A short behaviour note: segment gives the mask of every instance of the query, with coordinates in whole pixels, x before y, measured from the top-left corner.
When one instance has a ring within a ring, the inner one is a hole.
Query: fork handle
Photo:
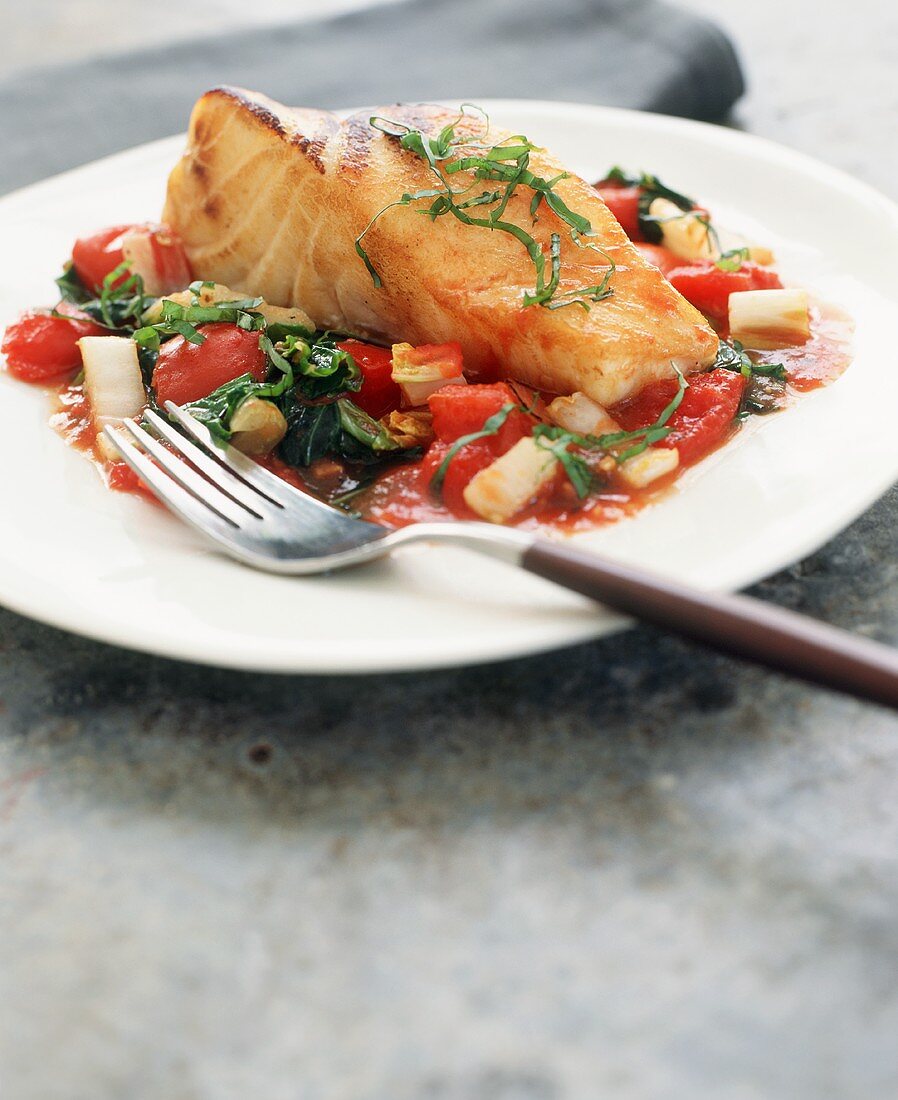
[[[898,709],[898,650],[857,636],[802,615],[748,597],[708,593],[628,566],[537,538],[524,552],[519,562],[526,570],[598,601],[615,610],[713,648],[863,699]]]

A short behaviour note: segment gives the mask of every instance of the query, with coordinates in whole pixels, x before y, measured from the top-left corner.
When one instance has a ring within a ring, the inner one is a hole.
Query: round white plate
[[[0,603],[37,619],[108,642],[178,658],[249,669],[336,673],[418,669],[485,661],[562,646],[619,629],[624,620],[515,569],[462,550],[414,547],[377,566],[333,577],[290,579],[252,571],[218,555],[167,513],[136,498],[106,491],[93,467],[47,428],[48,401],[42,392],[2,376]],[[706,201],[721,222],[774,246],[784,275],[847,310],[856,319],[855,362],[839,381],[758,424],[687,474],[669,496],[633,519],[577,539],[585,545],[710,588],[740,588],[809,553],[857,516],[898,477],[898,371],[893,346],[898,324],[898,207],[861,183],[797,153],[742,133],[673,118],[585,106],[519,101],[485,103],[495,123],[548,146],[586,179],[598,178],[614,163],[658,173],[671,184]],[[161,209],[167,172],[180,152],[182,138],[172,138],[111,157],[23,190],[0,201],[0,320],[4,325],[24,307],[53,301],[53,280],[77,235],[114,222],[153,219]]]

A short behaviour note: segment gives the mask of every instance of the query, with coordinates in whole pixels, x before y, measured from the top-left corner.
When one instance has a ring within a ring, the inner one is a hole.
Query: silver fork
[[[354,518],[301,492],[212,434],[185,410],[170,402],[165,407],[179,429],[149,409],[144,415],[144,427],[128,419],[119,427],[108,426],[104,432],[124,460],[164,504],[230,556],[253,567],[283,574],[310,575],[368,563],[413,542],[451,542],[506,561],[600,602],[613,609],[714,648],[868,700],[898,708],[898,651],[749,597],[704,592],[654,574],[512,528],[469,522],[416,524],[395,531]]]

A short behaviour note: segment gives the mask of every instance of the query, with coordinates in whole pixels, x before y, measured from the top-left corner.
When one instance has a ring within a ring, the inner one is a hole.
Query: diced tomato
[[[736,292],[767,289],[778,289],[782,287],[780,279],[774,271],[750,261],[743,262],[737,271],[723,271],[711,260],[698,260],[669,270],[667,276],[672,285],[692,304],[707,316],[716,320],[727,320],[729,295]]]
[[[638,186],[621,185],[610,183],[600,183],[596,188],[604,202],[631,240],[641,240],[642,236],[638,220],[638,204],[642,189]]]
[[[339,343],[338,347],[352,355],[362,374],[362,388],[353,397],[354,402],[372,417],[379,418],[400,406],[401,392],[399,386],[392,379],[392,354],[390,348],[382,348],[356,340],[351,339]]]
[[[143,278],[147,292],[156,295],[182,289],[190,282],[191,274],[185,251],[179,237],[167,226],[152,224],[141,225],[127,224],[109,227],[90,236],[77,239],[73,247],[72,258],[76,272],[85,286],[96,292],[100,290],[106,277],[127,259],[135,272]],[[123,275],[117,282],[123,281],[128,275]]]
[[[675,268],[682,266],[682,259],[663,246],[646,242],[636,242],[636,248],[644,259],[658,268],[665,275]]]
[[[520,404],[510,387],[504,383],[458,386],[446,386],[431,395],[428,402],[433,418],[434,433],[439,441],[450,443],[462,436],[481,430],[487,419],[509,403]],[[532,428],[533,420],[524,412],[516,410],[508,415],[497,436],[503,445],[503,452]]]
[[[244,330],[233,324],[217,323],[200,326],[197,330],[206,338],[201,345],[191,344],[181,335],[163,344],[154,370],[152,382],[159,404],[169,400],[179,404],[185,404],[207,396],[222,385],[245,373],[250,373],[258,381],[264,381],[267,370],[267,359],[259,344],[259,333]]]
[[[680,405],[668,421],[670,432],[658,445],[664,447],[677,447],[682,465],[692,464],[723,441],[738,411],[744,385],[744,377],[739,373],[720,368],[707,373],[691,375]],[[676,379],[664,379],[649,384],[639,394],[613,407],[612,414],[625,430],[630,431],[650,426],[658,419],[677,391]]]
[[[179,237],[166,225],[148,224],[131,228],[122,238],[122,251],[131,271],[142,278],[145,292],[152,296],[159,296],[182,290],[189,285],[192,276],[186,253]]]
[[[413,365],[426,365],[437,362],[443,367],[443,376],[448,378],[463,374],[463,360],[461,344],[457,342],[448,342],[443,344],[428,344],[418,345],[406,350],[405,355],[406,362]]]
[[[72,259],[77,275],[85,286],[94,291],[99,291],[106,276],[123,262],[122,238],[133,226],[125,224],[112,226],[86,237],[77,238],[72,250]]]
[[[488,418],[498,412],[508,403],[518,403],[514,394],[505,383],[465,386],[447,386],[433,394],[428,401],[433,417],[433,424],[437,440],[428,451],[422,464],[425,484],[429,484],[454,442],[461,437],[481,430]],[[509,414],[497,433],[464,445],[455,453],[448,466],[441,493],[444,504],[458,518],[477,519],[475,515],[464,502],[463,491],[473,476],[511,448],[519,439],[531,433],[534,422],[533,418],[519,409]]]
[[[103,335],[106,330],[85,319],[54,317],[48,312],[28,311],[6,329],[0,349],[5,356],[10,373],[21,380],[36,382],[62,377],[81,367],[81,357],[77,342],[82,336]]]
[[[500,453],[494,438],[489,437],[466,444],[457,451],[450,461],[441,487],[440,498],[449,511],[458,519],[476,519],[480,518],[465,504],[463,493],[466,486],[477,473],[491,464]],[[431,446],[422,462],[422,485],[428,486],[450,450],[451,444],[437,442]]]

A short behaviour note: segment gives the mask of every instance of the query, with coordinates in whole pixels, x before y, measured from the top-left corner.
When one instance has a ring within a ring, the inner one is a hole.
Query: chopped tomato
[[[510,388],[504,383],[465,386],[447,386],[433,394],[428,401],[433,417],[434,429],[437,439],[423,460],[424,484],[428,485],[454,443],[461,437],[481,430],[488,418],[501,410],[504,405],[518,402]],[[463,445],[451,459],[442,485],[441,496],[446,507],[458,518],[478,519],[464,502],[463,491],[473,476],[511,448],[520,439],[532,431],[534,420],[524,412],[516,410],[509,414],[497,433]]]
[[[180,239],[167,225],[148,224],[133,227],[122,237],[122,251],[131,271],[142,278],[145,292],[149,295],[160,296],[184,289],[191,281],[191,271],[187,256]]]
[[[77,342],[83,336],[102,335],[107,331],[86,319],[51,316],[49,312],[28,311],[6,329],[0,349],[5,356],[10,373],[21,380],[34,382],[57,378],[73,372],[81,366],[81,357]]]
[[[172,230],[163,225],[140,225],[126,224],[109,227],[90,236],[77,239],[73,247],[72,258],[76,272],[84,285],[98,293],[106,277],[127,259],[135,272],[143,278],[148,293],[158,295],[181,289],[189,283],[191,275],[188,261],[180,240]],[[117,282],[123,281],[128,275],[123,275]]]
[[[448,385],[431,395],[428,402],[433,418],[434,433],[439,441],[450,443],[462,436],[481,430],[486,420],[507,404],[520,404],[509,386],[503,383],[460,386]],[[503,451],[532,429],[533,419],[523,412],[515,409],[508,417],[500,429],[498,437],[503,443],[510,438]]]
[[[778,289],[783,286],[776,272],[750,261],[743,262],[737,271],[722,271],[713,260],[698,260],[667,271],[667,277],[674,287],[692,304],[707,316],[717,320],[727,320],[729,295],[736,292],[767,289]]]
[[[670,432],[658,446],[677,448],[682,465],[690,465],[723,441],[738,411],[745,381],[741,374],[723,369],[717,369],[707,373],[691,375],[680,405],[668,421]],[[647,427],[658,419],[677,391],[676,379],[665,379],[651,383],[635,396],[615,406],[612,411],[615,418],[627,432]]]
[[[490,465],[501,452],[497,448],[495,438],[489,437],[463,445],[451,459],[447,468],[439,496],[445,506],[457,519],[476,519],[480,518],[465,503],[463,493],[470,480],[481,470]],[[449,452],[451,445],[437,442],[431,446],[422,462],[423,485],[428,487]]]
[[[99,291],[106,276],[123,262],[122,238],[133,226],[125,224],[112,226],[86,237],[77,238],[72,250],[72,259],[77,275],[85,286],[94,291]]]
[[[379,418],[400,406],[401,392],[397,383],[392,381],[392,354],[390,348],[382,348],[353,339],[349,339],[336,345],[351,355],[362,373],[362,388],[353,397],[354,402],[372,417]]]
[[[185,404],[207,396],[222,385],[243,374],[250,373],[258,381],[264,381],[267,371],[267,359],[259,344],[259,333],[244,330],[233,324],[217,323],[200,326],[197,331],[206,338],[201,345],[191,344],[181,335],[163,344],[154,370],[152,382],[159,404],[169,400],[179,404]]]
[[[457,342],[449,342],[442,344],[426,344],[409,347],[404,351],[404,359],[407,364],[418,366],[429,365],[437,362],[442,369],[441,374],[447,378],[463,374],[463,360],[461,344]]]
[[[642,189],[638,186],[623,185],[603,182],[598,185],[596,189],[610,211],[621,225],[627,235],[632,240],[641,240],[642,236],[638,219],[638,204]]]
[[[657,267],[665,276],[674,268],[682,266],[682,259],[676,255],[664,246],[640,241],[635,245],[643,259]]]

